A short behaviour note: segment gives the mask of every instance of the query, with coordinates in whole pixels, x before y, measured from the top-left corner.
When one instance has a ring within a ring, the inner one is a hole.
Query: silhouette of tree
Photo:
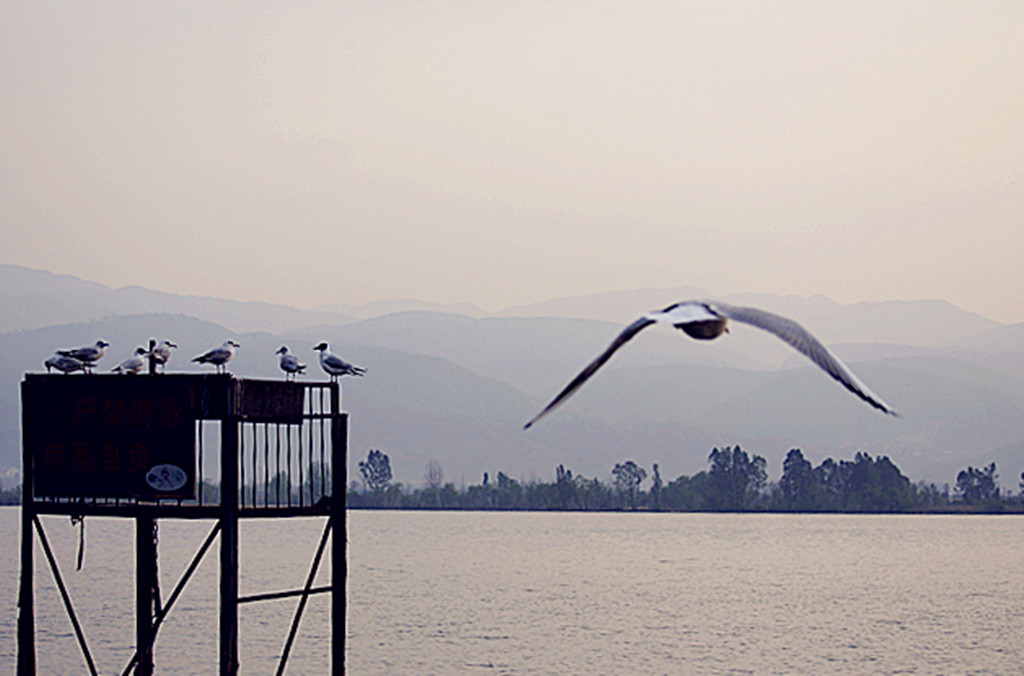
[[[709,508],[711,491],[709,475],[702,471],[692,477],[681,475],[667,484],[661,493],[662,504],[669,509],[684,511],[700,511]]]
[[[663,483],[660,475],[658,463],[654,463],[652,469],[653,473],[652,484],[650,491],[650,508],[656,511],[662,511],[662,497]]]
[[[495,503],[497,508],[502,509],[519,509],[523,508],[523,487],[518,481],[508,476],[503,472],[499,471],[497,477],[497,485],[495,497]]]
[[[440,489],[444,481],[444,473],[441,464],[434,460],[429,460],[424,469],[424,480],[427,487],[436,490]]]
[[[624,503],[627,501],[631,509],[635,509],[636,506],[640,483],[646,478],[646,471],[640,467],[632,459],[622,463],[616,464],[611,473],[615,478],[615,487]]]
[[[737,445],[732,449],[726,448],[722,449],[714,448],[709,456],[711,464],[709,475],[711,482],[711,509],[727,511],[747,510],[752,508],[760,491],[767,483],[766,460],[761,456],[756,455],[752,458]]]
[[[778,485],[781,501],[780,507],[785,510],[800,511],[811,511],[817,509],[820,501],[819,496],[823,491],[810,462],[805,459],[800,449],[790,449],[783,463],[783,472]]]
[[[996,464],[994,462],[983,469],[976,469],[970,466],[958,473],[955,488],[962,501],[971,505],[980,505],[998,501],[999,495],[999,490],[997,482]]]
[[[556,490],[560,509],[569,509],[574,506],[579,507],[578,502],[576,498],[577,486],[571,470],[566,469],[561,464],[556,467]]]
[[[368,488],[373,493],[379,495],[386,490],[392,479],[392,472],[389,456],[379,450],[370,450],[367,459],[358,463],[359,469]]]

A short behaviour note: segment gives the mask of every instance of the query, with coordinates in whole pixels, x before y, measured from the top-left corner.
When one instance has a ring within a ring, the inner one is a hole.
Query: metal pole
[[[136,516],[136,648],[139,653],[138,663],[135,672],[136,676],[152,676],[154,669],[153,654],[151,636],[153,628],[153,618],[156,612],[155,603],[157,584],[157,547],[155,537],[156,521],[153,517]]]
[[[238,505],[239,496],[238,475],[238,424],[235,418],[235,381],[231,378],[227,380],[226,395],[226,409],[221,431],[221,501],[220,598],[220,676],[235,676],[238,671]]]
[[[348,415],[341,411],[340,386],[335,382],[331,387],[331,492],[330,505],[333,523],[331,556],[332,572],[331,614],[332,676],[344,675],[345,659],[346,613],[347,549],[347,525],[346,500],[348,437]]]
[[[34,543],[32,525],[35,515],[34,507],[33,468],[31,453],[31,425],[30,384],[26,380],[21,385],[22,401],[22,429],[23,441],[21,529],[21,561],[17,639],[18,643],[17,676],[34,676],[36,672],[34,621]]]
[[[158,585],[157,568],[156,520],[151,517],[137,516],[136,521],[136,653],[138,657],[135,676],[152,676],[154,669],[152,633],[153,629],[153,619],[157,610],[155,603]],[[156,360],[154,353],[156,343],[155,339],[149,339],[148,371],[151,376],[156,374]]]

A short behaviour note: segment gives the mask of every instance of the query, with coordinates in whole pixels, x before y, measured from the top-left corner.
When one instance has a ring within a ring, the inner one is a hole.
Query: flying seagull
[[[217,373],[221,373],[226,371],[225,366],[235,355],[237,349],[240,345],[231,340],[227,340],[220,346],[212,349],[202,355],[196,357],[191,361],[202,364],[208,363],[215,365]]]
[[[171,356],[171,349],[178,347],[176,344],[169,340],[165,340],[153,349],[152,354],[153,359],[156,365],[162,366],[164,369]]]
[[[147,350],[142,347],[138,347],[134,355],[124,360],[116,367],[111,371],[124,374],[137,374],[142,370],[145,365],[145,361],[143,357],[147,354]]]
[[[66,357],[70,357],[83,363],[83,370],[86,372],[91,372],[92,366],[100,359],[104,356],[107,347],[109,347],[109,343],[102,339],[97,341],[94,345],[65,350],[58,350],[57,354]]]
[[[795,321],[758,309],[708,301],[687,301],[674,304],[662,310],[647,313],[624,329],[605,351],[584,368],[545,408],[523,427],[528,428],[563,402],[585,383],[620,348],[645,328],[659,322],[669,323],[697,340],[711,340],[728,331],[727,324],[729,320],[747,324],[771,332],[808,358],[853,393],[872,406],[889,415],[898,416],[896,412],[854,375],[851,370],[810,333]]]
[[[320,352],[319,359],[322,369],[331,376],[331,381],[336,383],[339,376],[349,375],[358,376],[363,376],[366,371],[365,368],[359,367],[346,362],[329,351],[328,343],[322,342],[312,349]]]
[[[300,362],[298,358],[289,352],[289,349],[285,344],[275,353],[280,355],[280,367],[285,373],[287,381],[290,377],[294,380],[297,375],[303,375],[306,365]]]
[[[72,357],[56,354],[48,358],[44,363],[48,373],[52,373],[51,369],[56,369],[64,374],[68,374],[78,370],[85,370],[85,364],[81,361]]]

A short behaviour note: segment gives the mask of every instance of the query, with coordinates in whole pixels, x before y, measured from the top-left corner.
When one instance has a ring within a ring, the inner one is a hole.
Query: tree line
[[[968,467],[960,471],[953,486],[910,481],[888,457],[857,452],[851,460],[825,459],[815,468],[798,448],[790,450],[783,463],[783,473],[777,482],[768,481],[766,459],[735,446],[711,449],[707,469],[690,476],[682,475],[667,483],[662,479],[658,463],[649,472],[630,459],[612,466],[608,480],[578,475],[563,465],[556,466],[553,482],[517,480],[500,471],[494,476],[484,473],[480,484],[459,487],[444,480],[444,471],[437,461],[429,461],[423,473],[424,485],[418,488],[394,482],[390,458],[380,450],[370,450],[365,460],[358,462],[359,480],[352,481],[347,491],[347,506],[355,508],[503,510],[646,511],[900,513],[958,511],[985,512],[1024,512],[1024,472],[1017,495],[999,488],[996,463],[981,468]],[[267,485],[244,483],[239,491],[242,502],[251,505],[315,504],[330,484],[330,468],[316,465],[300,485],[291,485],[292,477],[284,474],[273,477]],[[0,505],[21,504],[21,486],[0,487]],[[220,484],[206,480],[201,488],[204,504],[218,504],[220,497]]]
[[[350,508],[505,510],[546,510],[756,512],[900,513],[958,511],[985,512],[1024,512],[1024,472],[1018,494],[1000,490],[995,462],[984,468],[968,467],[958,473],[954,486],[910,481],[888,457],[858,452],[849,460],[824,459],[816,468],[798,448],[790,450],[783,463],[783,472],[778,482],[769,482],[764,457],[749,453],[738,446],[712,449],[708,457],[708,468],[691,476],[683,475],[665,483],[656,464],[648,471],[630,459],[614,465],[607,480],[577,475],[563,465],[556,466],[553,482],[517,480],[500,471],[494,477],[484,473],[480,484],[457,487],[453,482],[445,482],[442,469],[435,460],[427,464],[422,488],[394,482],[389,455],[373,449],[359,465],[360,480],[351,482],[346,500]]]

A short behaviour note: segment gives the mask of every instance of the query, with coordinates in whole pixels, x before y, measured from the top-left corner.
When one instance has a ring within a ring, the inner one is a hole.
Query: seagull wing
[[[323,361],[323,365],[331,371],[335,372],[339,375],[349,375],[362,376],[365,371],[364,368],[358,367],[345,361],[332,353],[325,355]]]
[[[528,428],[559,405],[578,389],[603,365],[609,360],[616,351],[624,345],[643,329],[655,323],[655,320],[646,316],[637,320],[625,328],[616,338],[607,349],[589,364],[537,415],[524,425],[524,430]]]
[[[227,359],[231,353],[225,347],[218,347],[212,349],[205,353],[193,359],[192,362],[207,363],[216,363]]]
[[[754,308],[734,306],[719,303],[709,305],[713,310],[728,319],[754,326],[772,333],[807,357],[850,391],[872,406],[890,415],[898,417],[897,413],[852,373],[850,369],[824,345],[798,323],[787,318]]]
[[[99,349],[93,346],[88,346],[86,347],[77,348],[66,350],[58,350],[58,354],[62,356],[68,357],[82,361],[94,361],[99,359]]]
[[[333,370],[345,371],[351,368],[351,365],[340,358],[333,354],[327,354],[324,358],[324,364]]]

